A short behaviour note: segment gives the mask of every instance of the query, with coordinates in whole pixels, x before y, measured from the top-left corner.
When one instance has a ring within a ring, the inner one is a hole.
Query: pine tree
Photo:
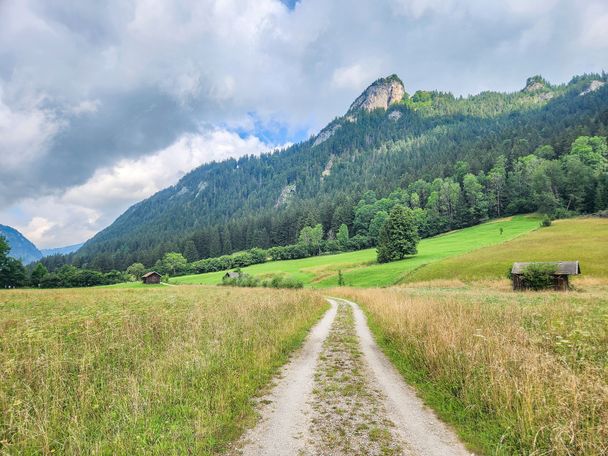
[[[417,245],[419,238],[415,218],[411,209],[407,209],[400,205],[395,205],[390,212],[389,217],[381,230],[377,250],[377,259],[379,263],[383,263],[402,259],[407,255],[412,255],[417,253]]]
[[[348,249],[349,245],[349,233],[347,225],[343,223],[344,224],[341,224],[338,230],[336,238],[341,248],[345,250]]]
[[[192,262],[197,260],[200,258],[195,244],[193,240],[191,239],[187,241],[186,242],[184,248],[184,257],[189,261],[187,262]]]
[[[37,263],[33,270],[32,271],[30,278],[30,282],[32,286],[37,287],[39,286],[43,278],[48,272],[47,268],[41,263]]]
[[[217,228],[211,228],[209,235],[209,246],[208,248],[210,257],[215,257],[221,255],[221,243],[220,236],[219,232]]]
[[[222,237],[222,250],[224,254],[228,254],[232,253],[233,249],[232,245],[230,229],[226,228],[223,230]]]

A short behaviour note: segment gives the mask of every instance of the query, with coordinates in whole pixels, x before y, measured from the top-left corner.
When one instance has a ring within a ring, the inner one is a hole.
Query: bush
[[[262,285],[265,287],[276,288],[286,288],[295,289],[303,287],[303,282],[297,279],[289,277],[279,276],[272,276],[272,279],[264,281]]]
[[[524,270],[522,274],[525,286],[536,291],[550,288],[553,284],[553,275],[556,271],[556,266],[552,264],[542,263],[529,264]]]
[[[371,240],[367,236],[359,234],[356,235],[349,239],[349,245],[351,250],[361,250],[367,248],[371,246]]]
[[[541,226],[543,227],[547,227],[551,226],[552,222],[550,217],[549,216],[545,216],[542,220],[541,222]]]
[[[228,286],[247,287],[256,287],[260,286],[260,281],[255,277],[251,275],[237,271],[239,275],[233,278],[224,276],[222,280],[222,285]]]
[[[273,261],[281,260],[285,260],[305,258],[311,256],[310,252],[304,245],[298,244],[270,248],[268,251],[269,256],[271,257]]]
[[[284,288],[297,289],[303,287],[303,282],[297,279],[276,275],[269,279],[262,281],[254,276],[245,273],[239,272],[239,276],[234,278],[226,277],[222,278],[222,285],[228,286],[245,287],[259,287],[261,286],[267,288]]]
[[[552,217],[553,215],[553,219],[563,219],[575,217],[577,214],[576,212],[570,211],[563,208],[556,208],[553,212]]]

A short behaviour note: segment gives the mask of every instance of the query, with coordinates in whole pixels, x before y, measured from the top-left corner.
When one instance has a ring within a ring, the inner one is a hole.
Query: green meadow
[[[192,286],[187,287],[157,286],[144,289],[81,288],[48,290],[0,290],[0,454],[73,454],[218,454],[256,419],[252,399],[268,383],[278,368],[286,362],[290,353],[301,344],[308,330],[328,307],[324,298],[310,290],[235,289]]]
[[[321,288],[336,286],[338,271],[342,271],[346,285],[358,287],[380,287],[392,285],[409,280],[410,275],[422,267],[442,260],[471,252],[481,248],[501,244],[533,231],[539,227],[539,220],[538,216],[528,215],[495,220],[476,226],[454,231],[420,241],[418,248],[418,254],[400,261],[380,265],[376,261],[376,249],[370,249],[333,255],[327,255],[302,259],[271,262],[243,268],[244,272],[261,277],[283,274],[302,280],[308,287]],[[174,284],[198,284],[215,285],[220,283],[225,271],[176,277],[169,281]]]
[[[467,282],[477,280],[503,278],[513,262],[520,261],[580,261],[582,275],[586,278],[608,278],[608,218],[577,218],[554,221],[551,226],[537,230],[524,236],[504,243],[483,248],[461,255],[448,258],[428,265],[415,271],[408,277],[408,281],[427,281],[441,279],[457,279]]]

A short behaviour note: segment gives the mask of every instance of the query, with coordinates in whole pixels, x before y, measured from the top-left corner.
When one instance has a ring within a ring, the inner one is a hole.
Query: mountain
[[[5,237],[11,249],[8,256],[21,260],[24,264],[28,264],[34,261],[41,259],[43,255],[39,249],[30,241],[17,230],[9,226],[3,225],[0,224],[0,236]]]
[[[382,78],[377,80],[372,84],[354,101],[349,109],[348,113],[355,113],[360,110],[371,111],[375,109],[382,109],[386,110],[393,104],[401,102],[405,94],[404,84],[398,76],[394,74],[386,78]]]
[[[520,166],[519,159],[537,151],[542,159],[558,159],[568,154],[573,140],[584,135],[608,136],[608,87],[606,74],[575,76],[568,84],[551,85],[539,75],[529,78],[523,90],[512,93],[486,92],[466,97],[435,91],[419,91],[409,96],[402,81],[395,75],[375,81],[352,104],[345,115],[335,118],[314,137],[278,152],[205,164],[187,174],[174,185],[131,207],[113,223],[90,240],[71,258],[74,263],[103,269],[124,268],[136,260],[150,266],[167,251],[189,252],[192,259],[214,256],[255,246],[264,247],[294,243],[302,226],[321,223],[329,238],[343,222],[352,234],[366,235],[367,226],[361,229],[354,214],[370,199],[367,192],[381,198],[398,189],[416,198],[415,204],[439,204],[430,193],[441,193],[439,180],[454,177],[459,188],[464,186],[462,178],[468,172],[474,175],[483,195],[498,192],[498,201],[484,210],[488,217],[539,209],[549,201],[554,209],[572,210],[574,200],[581,211],[591,211],[595,204],[587,198],[572,199],[574,190],[566,188],[543,199],[517,196],[515,182],[510,183],[514,190],[505,201],[498,187],[500,174],[509,179]],[[597,184],[595,180],[586,188],[591,196]]]
[[[75,252],[81,247],[82,247],[83,243],[78,243],[80,244],[76,244],[62,247],[43,249],[40,250],[43,255],[44,256],[59,255],[57,254],[66,255]]]

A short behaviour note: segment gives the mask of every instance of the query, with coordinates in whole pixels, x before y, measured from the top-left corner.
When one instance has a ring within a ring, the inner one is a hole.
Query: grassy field
[[[590,455],[608,455],[608,287],[596,285],[583,292],[559,293],[513,293],[504,279],[498,282],[478,283],[474,286],[445,281],[433,285],[383,289],[336,289],[331,292],[356,301],[365,309],[378,342],[410,384],[416,387],[423,399],[445,420],[451,423],[471,448],[479,454]]]
[[[0,290],[0,454],[214,454],[232,440],[253,417],[251,399],[269,380],[291,351],[300,344],[308,329],[327,307],[323,299],[309,291],[246,290],[209,287],[162,287],[141,289]]]
[[[608,278],[608,219],[592,218],[579,218],[555,221],[552,226],[538,230],[508,242],[476,250],[470,253],[429,264],[407,277],[408,281],[421,281],[439,279],[459,279],[465,281],[500,278],[504,277],[510,265],[516,261],[557,261],[580,260],[584,277]]]
[[[539,227],[539,218],[532,216],[518,216],[499,220],[425,239],[420,242],[417,255],[400,261],[386,264],[376,264],[376,249],[368,249],[360,251],[295,260],[271,262],[243,268],[245,272],[261,277],[277,274],[285,274],[301,280],[308,286],[319,288],[337,286],[337,270],[342,270],[347,285],[356,287],[389,286],[404,280],[418,268],[443,259],[463,254],[482,247],[499,244],[530,232]],[[171,284],[201,284],[214,285],[220,283],[224,272],[211,273],[171,278]],[[502,226],[503,234],[499,233]]]

